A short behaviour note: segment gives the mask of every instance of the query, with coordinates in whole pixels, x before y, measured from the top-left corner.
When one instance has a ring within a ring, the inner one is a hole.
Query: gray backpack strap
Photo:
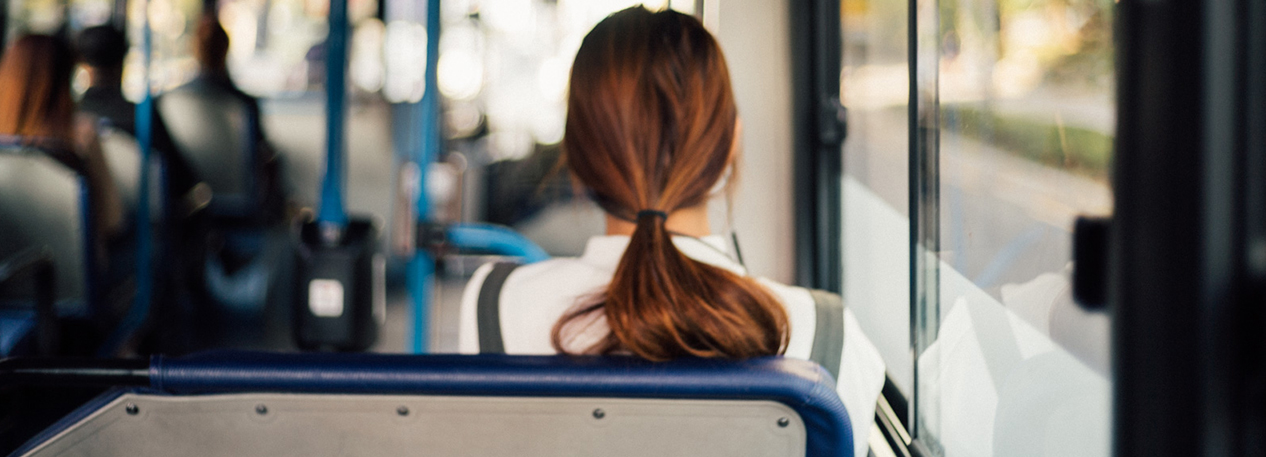
[[[495,264],[481,286],[477,302],[477,325],[480,353],[503,354],[505,350],[500,323],[500,316],[499,309],[501,292],[505,282],[511,272],[521,265],[511,262],[500,262]]]
[[[844,308],[842,299],[839,295],[825,291],[811,289],[810,292],[815,302],[816,316],[816,326],[810,360],[824,367],[833,377],[838,378],[844,340]]]

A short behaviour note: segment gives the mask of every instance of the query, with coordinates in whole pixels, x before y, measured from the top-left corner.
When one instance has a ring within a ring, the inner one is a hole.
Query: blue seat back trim
[[[31,309],[0,309],[0,357],[12,356],[14,349],[28,336],[32,333],[36,323],[35,312]]]
[[[629,357],[517,356],[490,355],[278,354],[243,352],[212,352],[177,358],[155,357],[151,365],[151,386],[156,390],[179,394],[244,392],[275,392],[500,396],[769,400],[783,403],[800,414],[808,433],[807,456],[849,455],[853,448],[850,421],[829,374],[813,362],[777,357],[732,361],[702,359],[655,363]]]
[[[79,176],[80,186],[80,210],[84,236],[81,237],[84,266],[83,276],[85,285],[84,300],[87,304],[87,311],[89,315],[98,316],[100,311],[100,300],[98,288],[97,268],[92,268],[96,261],[95,251],[95,235],[97,231],[90,191],[86,180],[83,176]]]

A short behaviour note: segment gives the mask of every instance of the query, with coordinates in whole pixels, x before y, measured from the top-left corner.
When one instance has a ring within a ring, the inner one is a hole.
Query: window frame
[[[847,133],[844,108],[840,102],[840,71],[842,63],[842,37],[840,19],[840,0],[790,1],[790,24],[805,24],[801,27],[791,27],[794,158],[794,213],[796,280],[798,285],[840,293],[842,289],[841,242],[839,235],[842,225],[841,191],[842,161],[840,150]]]

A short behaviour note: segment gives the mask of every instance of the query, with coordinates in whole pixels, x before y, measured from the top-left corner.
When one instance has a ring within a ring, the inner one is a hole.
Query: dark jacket
[[[132,135],[136,136],[136,105],[126,99],[119,88],[97,87],[90,87],[85,93],[79,104],[80,111],[106,120],[113,126],[127,132]],[[165,124],[156,109],[152,112],[152,146],[168,165],[169,180],[167,191],[171,197],[183,196],[199,179],[193,169],[183,157],[170,137]]]

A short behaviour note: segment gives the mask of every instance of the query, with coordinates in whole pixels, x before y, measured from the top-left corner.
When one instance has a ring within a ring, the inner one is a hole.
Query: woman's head
[[[737,113],[725,60],[716,41],[696,18],[673,11],[651,12],[637,6],[614,14],[597,25],[584,39],[572,68],[567,121],[563,144],[571,171],[609,213],[631,219],[638,210],[650,209],[671,212],[705,203],[710,189],[722,177],[730,163],[735,136]]]
[[[609,289],[588,306],[582,306],[562,318],[552,332],[555,348],[562,350],[591,314],[602,313],[611,331],[607,338],[586,352],[605,353],[624,351],[655,360],[689,356],[738,358],[781,353],[788,335],[786,312],[767,290],[752,280],[687,257],[676,248],[665,225],[666,214],[703,205],[732,162],[736,132],[737,112],[723,55],[716,41],[696,18],[672,11],[651,12],[639,6],[615,13],[598,24],[584,39],[573,64],[563,147],[570,171],[606,211],[615,217],[637,222]]]
[[[195,31],[193,52],[195,58],[204,71],[215,73],[226,72],[226,62],[230,44],[229,37],[217,17],[213,14],[204,14],[198,21]]]
[[[77,50],[83,62],[94,69],[109,70],[121,72],[125,60],[129,50],[129,43],[123,33],[113,26],[108,24],[88,28],[82,31],[76,39]]]
[[[70,140],[75,108],[71,94],[70,81],[74,63],[74,58],[67,44],[54,37],[42,35],[26,35],[19,38],[4,54],[0,62],[0,134]]]

